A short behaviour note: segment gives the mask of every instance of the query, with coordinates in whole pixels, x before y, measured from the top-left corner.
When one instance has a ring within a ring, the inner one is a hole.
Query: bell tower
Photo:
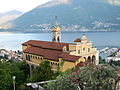
[[[55,20],[56,20],[55,24],[52,28],[52,41],[55,42],[60,42],[61,40],[61,29],[59,25],[58,27],[57,20],[57,16],[55,16]]]

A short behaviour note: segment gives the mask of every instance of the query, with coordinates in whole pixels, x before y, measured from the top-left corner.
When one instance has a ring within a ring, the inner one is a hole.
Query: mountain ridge
[[[13,27],[12,21],[14,20],[22,14],[22,12],[16,10],[13,10],[3,13],[0,14],[0,29],[7,29]]]
[[[55,21],[54,18],[56,16],[58,17],[58,21],[63,30],[69,31],[70,29],[75,30],[83,30],[81,29],[88,30],[102,30],[100,29],[107,30],[118,30],[120,27],[119,22],[120,24],[120,20],[116,18],[120,18],[120,12],[119,14],[120,8],[120,6],[113,5],[106,2],[106,0],[100,0],[102,1],[94,0],[62,0],[59,2],[60,0],[54,0],[42,5],[41,5],[26,13],[16,19],[14,23],[15,27],[13,28],[18,29],[31,29],[35,30],[36,29],[46,31],[48,30],[48,32]],[[54,4],[51,4],[52,3]]]

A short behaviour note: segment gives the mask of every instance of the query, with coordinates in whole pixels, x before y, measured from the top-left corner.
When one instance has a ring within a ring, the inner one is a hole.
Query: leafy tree
[[[2,60],[0,63],[0,90],[13,90],[13,82],[12,77],[15,76],[16,76],[16,81],[15,79],[16,83],[16,89],[18,89],[20,85],[24,84],[26,82],[27,74],[25,73],[27,68],[25,65],[27,64],[24,62],[13,62],[12,60],[10,61]],[[23,69],[24,68],[26,69]]]
[[[34,82],[43,81],[50,80],[54,78],[54,73],[51,66],[50,67],[50,62],[48,61],[44,61],[39,65],[41,66],[36,67],[33,71],[33,73],[29,79],[30,82]]]
[[[59,66],[57,66],[57,71],[54,71],[54,76],[56,77],[62,74],[61,68],[62,70],[63,68],[63,66],[65,62],[62,60],[61,61],[59,64]]]
[[[3,59],[3,56],[0,56],[0,60]]]
[[[100,57],[99,55],[99,60],[100,64],[106,64],[105,59],[102,59],[101,55]]]
[[[46,87],[47,87],[47,90],[77,90],[77,86],[73,83],[72,84],[70,77],[72,76],[65,74],[62,76],[57,77],[56,81],[55,81],[48,83]]]
[[[25,83],[27,78],[28,78],[29,74],[28,76],[29,72],[28,74],[29,70],[29,68],[28,68],[26,63],[24,62],[12,62],[14,63],[10,63],[9,67],[11,72],[11,76],[16,76],[16,83],[17,87],[20,85]]]
[[[12,79],[10,74],[11,72],[8,66],[10,64],[5,61],[1,61],[3,62],[0,62],[0,90],[10,90],[11,85],[12,83]]]
[[[110,65],[114,64],[116,66],[120,66],[120,59],[119,61],[115,61],[111,60],[109,63]]]
[[[48,84],[44,86],[48,89],[46,90],[77,90],[78,87],[77,87],[75,83],[73,83],[71,78],[73,78],[72,74],[70,73],[73,72],[74,69],[68,69],[67,71],[60,74],[56,79],[57,80],[47,83]]]
[[[4,59],[8,59],[8,55],[5,54],[4,57]]]
[[[94,66],[89,66],[80,68],[80,72],[78,76],[80,79],[80,84],[81,84],[85,87],[86,87],[87,90],[113,90],[114,84],[115,86],[115,81],[117,77],[117,73],[115,71],[111,66],[103,64],[104,65],[100,64],[102,65]]]
[[[65,63],[64,60],[61,60],[61,61],[58,67],[57,66],[57,71],[61,71],[60,70],[64,64]]]
[[[19,49],[17,52],[18,54],[22,54],[22,53]]]
[[[49,89],[47,90],[70,90],[73,86],[74,89],[71,90],[78,90],[74,88],[77,88],[78,85],[80,89],[81,87],[81,90],[113,90],[113,89],[115,85],[115,81],[117,77],[117,74],[114,69],[110,66],[105,64],[100,64],[102,65],[98,65],[86,66],[82,67],[76,70],[74,70],[72,71],[71,69],[71,73],[69,70],[69,73],[59,77],[60,78],[56,79],[56,82],[52,82],[48,84],[47,88]],[[57,89],[59,85],[59,87],[61,88]],[[69,88],[70,86],[70,89]]]

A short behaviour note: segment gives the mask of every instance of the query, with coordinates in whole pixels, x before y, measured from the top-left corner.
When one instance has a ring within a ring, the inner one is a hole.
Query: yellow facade
[[[24,50],[28,48],[28,46],[24,45],[22,45],[22,50]]]
[[[58,67],[60,67],[60,70],[64,72],[65,71],[68,69],[70,69],[74,67],[76,67],[76,65],[82,62],[85,62],[89,59],[91,59],[94,64],[98,65],[99,61],[98,56],[99,58],[99,53],[96,48],[93,47],[91,41],[90,43],[86,36],[83,36],[81,42],[76,42],[69,44],[69,48],[68,51],[66,46],[64,46],[62,50],[64,50],[61,52],[69,52],[69,55],[80,56],[82,57],[80,58],[74,62],[72,61],[65,60],[61,58],[60,57],[58,61],[54,60],[44,59],[44,57],[42,56],[37,55],[28,53],[24,53],[24,51],[22,55],[23,60],[26,60],[28,64],[38,66],[41,62],[45,61],[49,61],[51,66],[52,66],[53,71],[54,70],[57,70]],[[32,47],[29,45],[23,45],[22,48],[23,51],[29,47]],[[64,62],[65,63],[61,66],[60,66],[62,59]]]
[[[36,66],[39,66],[40,63],[44,61],[49,61],[51,65],[53,70],[57,70],[57,68],[59,64],[59,62],[46,59],[45,60],[42,56],[31,54],[25,53],[24,52],[22,56],[23,60],[25,60],[30,64],[32,64]],[[27,60],[26,55],[29,55],[30,56],[30,60]]]
[[[83,62],[85,62],[85,59],[82,57],[75,62],[75,66],[80,63]]]
[[[75,66],[75,62],[64,61],[64,63],[62,67],[59,69],[64,72],[65,71],[68,69],[74,68]]]
[[[57,70],[61,62],[60,61],[56,61],[45,59],[44,60],[42,56],[40,56],[26,53],[23,53],[23,57],[22,55],[23,60],[26,60],[28,64],[35,65],[35,66],[39,66],[40,63],[44,61],[49,61],[51,66],[52,66],[53,71],[54,70]],[[81,62],[85,62],[85,59],[83,58],[78,59],[76,62],[65,61],[67,60],[60,59],[64,61],[64,63],[61,67],[60,70],[64,72],[65,71],[68,69],[74,68],[77,64]],[[30,60],[28,61],[26,57],[26,55],[29,55],[30,56]]]
[[[85,58],[86,61],[88,58],[93,59],[93,57],[95,57],[95,61],[94,62],[97,66],[99,63],[99,52],[98,52],[96,47],[95,49],[92,45],[92,42],[89,41],[86,36],[83,36],[81,42],[75,42],[70,44],[69,47],[70,52],[71,50],[70,55],[72,55],[81,56]]]

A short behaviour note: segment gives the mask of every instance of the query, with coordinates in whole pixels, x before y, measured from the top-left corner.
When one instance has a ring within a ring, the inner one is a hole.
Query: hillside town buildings
[[[89,63],[97,65],[99,64],[99,51],[98,53],[97,48],[94,48],[92,44],[84,34],[82,37],[83,38],[78,38],[71,43],[62,43],[61,40],[61,28],[57,25],[56,25],[52,27],[52,41],[46,41],[30,40],[22,44],[22,51],[23,49],[22,59],[26,61],[29,65],[31,69],[32,68],[38,66],[43,61],[49,61],[51,66],[53,70],[57,70],[58,66],[60,69],[60,70],[64,72],[65,71],[74,67],[77,67],[85,65],[87,63]],[[61,65],[60,67],[61,63],[65,63],[62,66]]]
[[[11,60],[18,61],[22,61],[21,56],[22,58],[21,54],[18,53],[18,52],[10,50],[2,49],[0,49],[0,56],[6,59]]]
[[[112,56],[110,56],[106,58],[105,59],[106,62],[115,61],[120,61],[120,50],[118,48],[117,51],[113,52],[116,54]]]

